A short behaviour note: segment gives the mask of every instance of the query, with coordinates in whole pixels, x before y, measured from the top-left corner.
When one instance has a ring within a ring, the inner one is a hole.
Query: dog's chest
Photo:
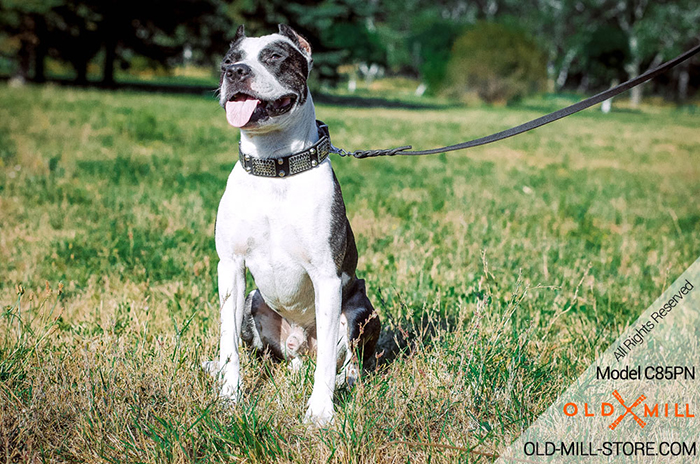
[[[281,313],[313,314],[314,293],[311,278],[314,274],[334,271],[329,242],[331,230],[331,202],[334,191],[333,176],[330,163],[326,162],[311,171],[286,179],[264,178],[252,176],[236,165],[230,177],[221,201],[217,218],[216,236],[217,250],[221,259],[228,257],[241,257],[253,275],[256,284],[269,306]]]

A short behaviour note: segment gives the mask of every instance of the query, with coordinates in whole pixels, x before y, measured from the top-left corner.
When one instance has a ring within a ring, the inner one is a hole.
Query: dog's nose
[[[250,75],[252,71],[248,65],[239,63],[228,66],[225,72],[226,77],[230,80],[235,80],[233,79],[241,80]]]

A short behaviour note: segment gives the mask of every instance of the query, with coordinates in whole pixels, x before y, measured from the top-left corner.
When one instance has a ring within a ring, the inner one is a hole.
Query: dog
[[[316,120],[314,106],[307,82],[313,62],[309,42],[288,26],[279,24],[279,32],[261,37],[246,37],[243,25],[239,27],[221,66],[220,101],[230,125],[240,128],[239,160],[231,172],[218,210],[215,232],[216,249],[219,257],[218,272],[221,318],[220,349],[218,367],[222,381],[221,396],[236,401],[241,396],[239,341],[254,352],[289,361],[292,368],[299,369],[302,355],[317,356],[313,388],[304,420],[322,426],[333,420],[333,396],[337,383],[355,383],[360,373],[359,359],[368,362],[373,354],[381,328],[377,314],[368,298],[364,281],[356,276],[357,250],[340,188],[328,156],[331,146],[326,126]],[[251,272],[257,288],[246,296],[246,268]]]

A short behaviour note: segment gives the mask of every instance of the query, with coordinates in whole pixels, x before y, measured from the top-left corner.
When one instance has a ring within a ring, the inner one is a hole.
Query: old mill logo
[[[642,429],[648,424],[641,418],[660,417],[692,418],[696,416],[690,412],[690,404],[669,403],[643,404],[643,412],[633,410],[641,405],[647,399],[645,395],[641,395],[633,402],[628,406],[617,390],[613,391],[612,395],[622,407],[622,411],[620,414],[620,406],[617,407],[618,415],[609,426],[610,430],[615,430],[622,421],[629,415]],[[615,406],[611,403],[607,402],[602,402],[599,409],[600,413],[596,414],[597,409],[590,410],[588,402],[583,404],[583,417],[594,417],[598,415],[604,417],[613,416],[616,410]],[[563,411],[566,416],[573,417],[578,415],[580,407],[576,403],[570,402],[564,405]]]

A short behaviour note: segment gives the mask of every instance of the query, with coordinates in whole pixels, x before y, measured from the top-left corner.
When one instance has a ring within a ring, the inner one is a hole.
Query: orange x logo
[[[641,395],[631,406],[627,406],[624,402],[621,396],[617,390],[613,391],[613,395],[624,408],[625,408],[625,412],[618,417],[609,427],[612,430],[614,430],[628,413],[632,415],[635,421],[639,424],[641,428],[645,427],[646,423],[633,412],[632,409],[640,404],[647,399],[645,395]]]

